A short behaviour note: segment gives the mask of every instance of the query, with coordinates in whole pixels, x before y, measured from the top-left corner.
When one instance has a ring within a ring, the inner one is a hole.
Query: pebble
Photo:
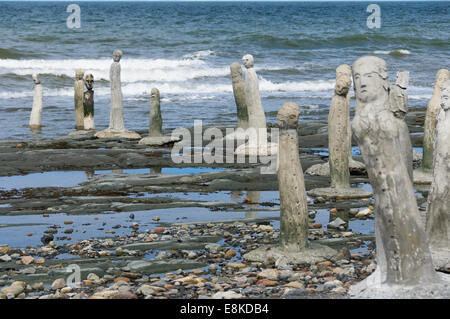
[[[53,290],[61,289],[62,288],[66,286],[65,280],[64,278],[61,278],[57,279],[52,283],[51,288]]]
[[[26,265],[30,264],[34,262],[34,258],[31,256],[25,256],[21,258],[21,263]]]

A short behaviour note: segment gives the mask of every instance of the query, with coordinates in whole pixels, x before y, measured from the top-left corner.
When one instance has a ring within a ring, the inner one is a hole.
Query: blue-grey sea
[[[228,66],[248,52],[254,56],[263,105],[269,122],[274,121],[276,112],[285,101],[294,101],[302,107],[301,121],[326,119],[334,85],[335,69],[341,63],[350,64],[361,55],[377,55],[387,61],[392,80],[398,70],[410,70],[409,105],[413,107],[425,107],[431,95],[436,70],[450,67],[450,1],[398,2],[135,2],[74,2],[68,2],[0,2],[0,139],[21,139],[34,137],[28,126],[32,102],[32,73],[39,73],[44,89],[43,129],[38,136],[49,137],[64,135],[73,130],[75,125],[73,94],[74,72],[79,67],[95,77],[95,122],[97,130],[108,127],[110,98],[109,85],[109,71],[113,49],[121,49],[124,54],[121,62],[125,125],[127,129],[139,130],[148,128],[149,98],[151,87],[157,87],[161,93],[163,124],[164,129],[193,126],[193,120],[200,119],[206,124],[221,124],[236,125],[236,112]],[[67,28],[67,5],[77,3],[81,9],[81,29]],[[365,10],[370,3],[377,3],[381,10],[381,28],[368,29],[366,22],[370,13]]]

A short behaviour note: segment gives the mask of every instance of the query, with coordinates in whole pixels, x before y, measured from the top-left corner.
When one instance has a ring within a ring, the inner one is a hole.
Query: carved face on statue
[[[152,88],[151,93],[151,98],[153,99],[157,98],[155,99],[159,99],[160,95],[160,93],[158,89],[156,88]]]
[[[38,73],[37,75],[36,73],[32,75],[32,78],[35,84],[40,84],[40,81],[38,77]]]
[[[288,103],[284,103],[278,112],[277,116],[278,126],[282,129],[297,129],[300,112],[299,108],[296,103],[290,102],[286,102]]]
[[[231,76],[234,77],[242,76],[242,69],[241,65],[237,62],[233,62],[230,67],[231,72]]]
[[[343,95],[347,94],[350,88],[352,82],[351,79],[351,69],[349,65],[345,64],[338,66],[336,70],[336,80],[335,93],[339,95]]]
[[[444,111],[448,111],[450,108],[450,80],[448,80],[442,84],[441,89],[441,106]]]
[[[85,71],[81,69],[77,69],[75,73],[75,76],[76,80],[83,80],[84,72]]]
[[[436,75],[435,85],[442,87],[445,81],[449,80],[450,76],[450,72],[448,70],[444,69],[439,69]]]
[[[384,60],[374,56],[366,56],[356,60],[353,66],[353,76],[354,88],[357,100],[363,103],[371,103],[379,101],[383,103],[386,101],[389,85],[387,79],[387,68]]]
[[[121,57],[123,54],[121,50],[115,50],[113,53],[113,58],[114,62],[120,62],[121,58]]]
[[[252,55],[248,54],[247,54],[243,56],[242,61],[244,65],[247,69],[252,68],[254,65],[254,60]]]
[[[91,74],[87,74],[84,80],[86,88],[89,90],[92,90],[93,89],[94,79],[93,75]]]

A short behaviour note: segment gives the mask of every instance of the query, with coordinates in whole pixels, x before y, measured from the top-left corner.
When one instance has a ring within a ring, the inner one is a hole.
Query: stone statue
[[[242,77],[242,70],[241,65],[237,62],[233,62],[230,67],[232,82],[233,91],[237,110],[238,128],[247,129],[249,126],[248,112],[247,110],[245,90],[245,85],[244,81]]]
[[[43,90],[42,85],[38,77],[38,74],[34,74],[33,73],[32,78],[34,82],[33,95],[33,101],[32,110],[29,123],[29,127],[32,129],[40,129],[41,127],[42,118],[43,100]]]
[[[84,120],[83,97],[84,91],[83,84],[84,70],[81,69],[77,69],[75,74],[74,95],[75,112],[76,128],[78,130],[84,130]]]
[[[440,87],[443,83],[449,79],[450,75],[449,71],[445,69],[440,69],[437,73],[432,96],[428,104],[427,109],[424,127],[423,153],[422,166],[422,171],[431,173],[433,162],[434,146],[435,138],[435,134],[436,120],[441,108],[440,103],[441,96]]]
[[[150,101],[150,115],[149,136],[154,137],[158,136],[162,136],[162,120],[160,108],[160,93],[158,89],[156,88],[152,88],[151,92]]]
[[[349,65],[344,64],[337,67],[336,72],[336,84],[334,93],[332,99],[328,119],[328,137],[329,167],[331,182],[331,187],[314,189],[308,192],[309,195],[315,197],[322,197],[327,199],[336,198],[363,198],[372,197],[371,193],[364,190],[356,188],[352,189],[350,185],[349,161],[351,160],[351,130],[349,134],[350,121],[349,100],[350,95],[349,92],[351,85],[351,69]]]
[[[170,145],[181,140],[181,138],[173,136],[164,136],[162,130],[162,119],[160,107],[160,91],[156,88],[152,88],[150,98],[150,112],[149,136],[141,139],[138,144],[143,144],[151,146],[157,146]]]
[[[95,136],[99,138],[106,138],[115,136],[130,139],[140,139],[141,137],[138,133],[131,131],[127,131],[124,126],[123,103],[123,99],[121,87],[121,70],[120,61],[123,54],[121,50],[114,50],[113,55],[113,62],[110,68],[110,78],[111,98],[110,121],[108,129],[101,131],[96,133]]]
[[[311,175],[326,176],[330,176],[332,181],[332,188],[341,188],[338,184],[348,185],[345,180],[349,179],[350,171],[357,172],[364,172],[365,168],[364,164],[352,158],[352,133],[350,123],[350,96],[349,92],[351,85],[351,67],[345,64],[336,67],[336,83],[334,93],[332,99],[328,120],[329,157],[328,163],[315,164],[306,170],[306,174]],[[345,153],[348,158],[347,161],[338,159]],[[347,167],[348,173],[343,172],[343,167]],[[342,132],[344,128],[348,132]],[[327,194],[332,196],[333,192]],[[337,180],[344,178],[340,182]],[[346,141],[342,140],[346,137]],[[339,176],[338,171],[341,171]]]
[[[397,74],[397,79],[395,84],[390,86],[389,93],[389,101],[390,109],[394,115],[395,119],[398,123],[397,124],[401,127],[401,132],[404,132],[400,136],[400,144],[402,148],[401,153],[405,156],[404,160],[407,166],[408,171],[411,181],[413,181],[413,152],[408,127],[404,120],[406,116],[408,109],[408,103],[407,90],[409,79],[409,71],[399,71]]]
[[[245,76],[245,83],[244,87],[245,91],[245,100],[247,105],[249,126],[256,129],[266,129],[266,119],[260,96],[258,78],[254,68],[254,60],[252,55],[248,54],[242,58],[243,63],[247,70]]]
[[[279,265],[283,265],[309,262],[313,263],[330,258],[337,252],[328,247],[312,243],[308,243],[308,216],[307,201],[303,173],[300,161],[297,128],[300,111],[298,106],[294,102],[289,102],[282,105],[277,116],[280,133],[278,147],[278,179],[280,195],[280,246],[271,247],[263,246],[244,255],[246,260],[263,262],[271,258],[275,259],[275,263]]]
[[[404,127],[400,125],[391,109],[389,101],[389,87],[387,67],[384,60],[373,56],[365,56],[355,61],[353,67],[353,80],[358,107],[352,123],[352,129],[361,151],[375,196],[375,226],[377,257],[377,269],[372,275],[351,288],[349,292],[352,296],[378,298],[396,298],[443,297],[450,296],[449,284],[440,280],[433,267],[426,235],[420,219],[413,187],[402,152],[401,140],[400,136],[405,133]]]
[[[85,91],[83,97],[84,119],[83,124],[84,122],[84,129],[87,130],[94,130],[95,127],[94,122],[94,92],[93,90],[94,78],[92,74],[87,74],[84,80],[84,81],[87,91]]]
[[[278,148],[276,143],[268,143],[267,138],[267,132],[266,119],[260,96],[258,78],[254,68],[254,60],[252,55],[246,54],[242,59],[244,65],[246,69],[244,86],[245,96],[245,102],[247,107],[248,117],[248,127],[247,134],[249,130],[253,130],[255,134],[249,134],[249,139],[248,143],[241,145],[236,149],[235,154],[238,155],[242,154],[249,155],[267,155],[276,154]]]
[[[113,53],[113,62],[110,68],[110,76],[111,98],[111,103],[110,120],[109,129],[116,131],[124,131],[125,129],[124,125],[123,110],[123,99],[121,87],[121,71],[120,60],[122,56],[122,51],[116,49]]]
[[[433,262],[435,266],[442,268],[450,264],[450,241],[449,232],[450,228],[449,224],[450,214],[450,79],[442,84],[441,91],[441,109],[437,120],[434,152],[433,181],[428,198],[428,207],[426,223],[426,230],[429,239]]]

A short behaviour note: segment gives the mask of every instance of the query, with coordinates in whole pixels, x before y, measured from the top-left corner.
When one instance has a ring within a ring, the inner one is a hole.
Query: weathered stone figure
[[[245,76],[245,99],[247,107],[248,113],[249,123],[249,127],[257,129],[261,128],[266,129],[266,119],[263,107],[262,106],[259,90],[259,84],[257,75],[254,68],[254,60],[252,55],[248,54],[242,58],[243,63],[247,70]]]
[[[152,88],[151,92],[150,101],[150,107],[149,136],[154,137],[158,136],[162,136],[162,120],[160,108],[160,93],[158,89],[156,88]]]
[[[298,106],[292,102],[287,102],[281,107],[277,115],[280,132],[278,147],[278,177],[280,196],[280,247],[261,247],[246,254],[243,258],[253,261],[264,261],[273,257],[277,265],[307,262],[316,262],[333,256],[337,252],[328,247],[316,244],[308,243],[308,216],[307,201],[302,168],[300,163],[297,128],[300,111]]]
[[[232,82],[233,91],[237,110],[238,128],[247,129],[249,126],[248,112],[246,102],[245,88],[245,84],[242,75],[242,70],[241,65],[237,62],[233,62],[230,67]]]
[[[121,69],[120,62],[122,55],[122,51],[116,49],[113,53],[113,62],[110,68],[110,78],[111,98],[110,121],[108,129],[101,131],[96,133],[95,136],[99,138],[104,138],[116,136],[131,139],[140,139],[141,137],[138,133],[131,131],[127,131],[124,126],[123,103],[123,99],[121,87]]]
[[[34,82],[33,95],[33,101],[32,110],[29,123],[29,127],[32,129],[37,129],[41,128],[42,117],[43,101],[43,90],[42,85],[38,77],[38,74],[34,74],[33,73],[32,78]]]
[[[94,92],[93,90],[94,78],[92,74],[87,74],[84,80],[84,81],[87,91],[84,92],[83,99],[84,117],[83,122],[85,131],[86,130],[94,130],[95,126],[94,121]]]
[[[243,154],[248,155],[252,154],[259,155],[266,155],[275,154],[277,150],[277,144],[273,142],[268,144],[267,137],[267,132],[266,119],[260,96],[258,78],[254,68],[254,60],[252,55],[246,54],[242,59],[243,63],[246,68],[244,89],[245,91],[245,99],[248,115],[248,124],[249,130],[254,130],[255,134],[249,134],[249,142],[243,145],[241,145],[236,149],[235,154]]]
[[[405,156],[404,160],[407,166],[408,171],[411,181],[413,181],[413,152],[408,127],[404,120],[406,116],[408,109],[408,103],[407,90],[409,79],[409,71],[399,71],[397,74],[397,79],[395,84],[390,86],[389,93],[389,101],[390,109],[394,115],[395,118],[401,128],[400,132],[403,133],[399,136],[402,149],[401,153]]]
[[[381,298],[441,297],[450,295],[449,285],[443,283],[435,272],[431,261],[431,257],[425,232],[421,224],[412,184],[402,152],[400,138],[403,128],[396,119],[389,103],[389,88],[387,68],[384,60],[373,56],[366,56],[356,60],[353,66],[353,76],[358,107],[352,124],[352,128],[364,159],[375,198],[375,227],[377,254],[377,269],[374,274],[350,289],[350,294],[355,296]]]
[[[351,67],[345,64],[339,66],[336,70],[336,83],[334,95],[333,95],[328,118],[328,125],[329,159],[331,183],[331,187],[336,188],[349,188],[349,167],[350,146],[347,142],[349,138],[348,134],[349,120],[349,104],[347,103],[349,95],[349,91],[351,86]]]
[[[138,144],[143,144],[151,146],[157,146],[170,145],[181,140],[179,137],[164,136],[162,130],[162,119],[160,107],[160,91],[156,88],[152,88],[151,93],[150,99],[149,136],[141,139]]]
[[[349,102],[349,92],[351,85],[351,69],[349,65],[344,64],[337,67],[336,72],[336,84],[331,103],[328,119],[329,166],[331,182],[331,187],[327,188],[320,188],[311,190],[308,194],[315,197],[334,198],[360,198],[369,197],[373,194],[362,189],[352,188],[350,186],[349,162],[351,158],[351,146],[349,132],[350,123]]]
[[[444,82],[441,88],[441,110],[437,119],[435,145],[434,152],[433,181],[428,198],[428,209],[426,223],[426,231],[428,235],[434,265],[438,267],[444,267],[450,265],[450,241],[449,232],[450,228],[449,224],[450,212],[450,80]]]
[[[78,130],[84,130],[84,116],[83,99],[84,91],[83,84],[84,70],[80,69],[77,69],[75,74],[74,95],[75,112],[76,128]]]
[[[110,68],[110,77],[111,97],[111,101],[110,120],[109,129],[116,131],[124,131],[125,129],[124,125],[123,108],[123,99],[121,87],[121,71],[120,60],[122,56],[122,51],[116,49],[113,53],[113,62]]]
[[[440,69],[437,73],[432,96],[428,104],[427,109],[424,127],[423,153],[422,166],[423,171],[427,172],[431,172],[433,166],[433,162],[434,146],[435,136],[436,120],[441,108],[440,105],[441,95],[440,88],[444,82],[448,80],[450,76],[449,71],[445,69]]]

